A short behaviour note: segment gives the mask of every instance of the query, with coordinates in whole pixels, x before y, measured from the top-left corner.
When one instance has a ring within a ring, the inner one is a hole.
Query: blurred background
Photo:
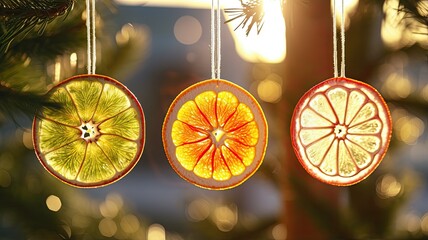
[[[146,117],[146,142],[142,157],[132,172],[116,183],[97,189],[78,189],[61,183],[44,170],[34,154],[31,135],[32,104],[43,103],[40,96],[56,83],[69,77],[86,72],[86,46],[85,1],[54,0],[62,8],[44,10],[47,17],[15,35],[10,30],[33,23],[26,10],[35,14],[35,7],[19,8],[6,0],[0,6],[1,31],[0,88],[0,240],[19,239],[63,239],[236,240],[337,239],[428,239],[428,18],[428,1],[419,0],[345,0],[346,38],[346,76],[372,84],[384,97],[390,108],[393,121],[393,136],[387,155],[374,173],[361,183],[348,187],[330,186],[311,178],[298,163],[290,144],[289,128],[291,115],[299,98],[314,85],[333,76],[333,55],[331,2],[324,0],[259,0],[242,1],[256,7],[248,13],[255,13],[247,24],[240,25],[245,16],[222,25],[222,78],[241,85],[255,96],[264,110],[269,124],[269,142],[264,162],[256,174],[240,186],[226,191],[212,191],[198,188],[182,180],[169,165],[163,150],[161,135],[163,119],[174,97],[191,84],[210,78],[210,0],[101,0],[97,1],[97,73],[110,76],[124,83],[139,99]],[[223,1],[222,23],[246,11],[240,0]],[[264,23],[258,35],[257,23]],[[255,25],[249,29],[252,18]],[[239,9],[232,13],[226,9]]]

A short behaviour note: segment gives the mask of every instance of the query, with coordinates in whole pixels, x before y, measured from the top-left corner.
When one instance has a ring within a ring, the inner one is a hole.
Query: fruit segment
[[[66,89],[62,87],[58,87],[57,89],[50,94],[50,99],[54,102],[58,102],[61,106],[60,110],[56,109],[47,108],[43,110],[43,117],[61,123],[65,125],[76,126],[80,124],[81,122],[80,118],[74,103],[70,95]]]
[[[227,122],[224,125],[223,129],[226,131],[232,131],[237,129],[243,126],[243,125],[253,121],[254,120],[254,116],[252,113],[251,109],[246,105],[242,103],[240,103],[236,108],[234,112],[229,118]]]
[[[377,167],[386,151],[389,143],[391,131],[391,121],[388,109],[382,98],[375,89],[368,85],[351,79],[341,78],[337,78],[324,81],[307,92],[297,105],[293,116],[291,129],[293,146],[300,162],[311,175],[324,182],[336,185],[349,185],[360,181],[366,177]]]
[[[335,123],[337,120],[334,112],[331,105],[328,100],[326,96],[323,94],[316,94],[310,101],[309,105],[313,110],[311,115],[309,116],[319,115],[316,117],[321,118],[319,117],[323,118],[331,123]],[[310,118],[306,119],[305,117],[305,121],[306,120],[310,121]]]
[[[230,92],[226,92],[222,91],[224,92],[219,92],[218,95],[216,106],[216,114],[219,126],[224,127],[226,123],[230,118],[237,110],[239,103],[238,99],[232,94]]]
[[[196,175],[202,178],[211,178],[212,176],[213,171],[214,153],[216,150],[215,146],[212,144],[210,144],[209,148],[207,151],[200,155],[198,155],[198,159],[194,168],[193,171]]]
[[[224,158],[221,153],[221,150],[217,148],[215,151],[213,159],[213,166],[214,170],[213,175],[213,179],[217,180],[218,181],[222,181],[230,179],[232,175],[228,165],[226,163]]]
[[[240,156],[232,151],[229,147],[223,146],[221,148],[221,152],[226,165],[227,165],[232,175],[238,175],[242,173],[245,169],[247,165],[244,165],[244,159]],[[251,160],[255,158],[252,156]]]
[[[201,159],[204,154],[210,154],[206,152],[212,147],[212,142],[210,139],[206,139],[200,141],[189,144],[185,144],[177,147],[176,150],[176,157],[181,160],[180,161],[180,162],[184,168],[190,171],[194,169],[196,165]]]
[[[257,143],[259,135],[258,134],[257,124],[253,121],[247,123],[240,126],[237,124],[240,127],[231,130],[229,133],[229,138],[235,139],[246,145],[251,146],[255,146]]]
[[[111,163],[116,171],[121,171],[125,170],[136,156],[137,154],[138,147],[136,142],[130,141],[119,136],[111,135],[103,135],[98,139],[97,144],[99,146],[103,153]]]
[[[97,145],[93,143],[87,144],[86,154],[79,173],[77,176],[77,180],[81,182],[99,182],[108,179],[112,178],[115,174],[116,170],[111,162],[103,152],[101,148]]]
[[[111,118],[104,121],[104,122],[100,123],[98,127],[100,132],[106,134],[110,134],[119,136],[133,141],[137,140],[140,136],[140,130],[141,128],[139,120],[138,112],[133,108],[129,108]]]
[[[216,106],[217,100],[217,95],[215,92],[211,91],[207,91],[198,95],[194,100],[200,112],[199,114],[207,120],[212,128],[217,128]]]
[[[352,107],[347,109],[346,120],[345,124],[349,125],[350,123],[355,117],[358,112],[360,112],[361,108],[366,101],[367,97],[362,92],[358,91],[352,91],[349,96],[348,103],[350,106],[354,106]]]
[[[69,180],[75,180],[79,172],[80,167],[85,158],[86,150],[86,142],[82,138],[48,153],[44,157],[44,161],[56,172],[60,173],[64,177]]]
[[[44,152],[49,152],[64,145],[68,144],[79,139],[81,135],[81,130],[71,127],[55,122],[47,120],[41,122],[41,127],[43,130],[40,135],[40,149]]]
[[[175,121],[173,126],[171,135],[172,135],[173,142],[176,146],[180,146],[184,144],[199,142],[206,139],[210,136],[206,131],[200,130],[195,127],[193,127],[187,123],[184,123],[180,121]]]
[[[201,111],[197,105],[194,101],[189,101],[183,104],[183,105],[178,112],[177,117],[177,119],[195,128],[206,130],[211,130],[211,126],[207,118],[201,112]]]
[[[344,89],[339,87],[329,90],[327,93],[328,100],[330,104],[334,110],[335,116],[335,121],[332,123],[336,123],[343,124],[346,112],[347,102],[348,92]]]
[[[96,110],[93,117],[93,122],[100,122],[111,117],[115,116],[124,110],[130,107],[131,105],[129,98],[124,92],[123,90],[118,88],[111,84],[107,83],[104,84],[102,92],[99,98]]]
[[[233,139],[226,139],[225,142],[225,147],[232,152],[233,152],[236,157],[241,160],[242,163],[246,166],[250,166],[254,159],[255,159],[256,151],[256,147],[254,146],[249,146],[242,143]]]
[[[66,85],[66,88],[69,93],[71,98],[74,100],[73,102],[80,117],[82,121],[87,121],[91,120],[97,106],[100,95],[103,87],[102,83],[93,81],[83,81],[81,82],[73,82]]]

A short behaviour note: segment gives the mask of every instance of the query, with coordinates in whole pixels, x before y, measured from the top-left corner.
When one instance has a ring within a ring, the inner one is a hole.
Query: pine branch
[[[246,34],[248,36],[253,27],[256,26],[257,28],[257,33],[259,34],[264,24],[263,20],[264,16],[263,1],[261,0],[248,0],[245,2],[242,0],[240,0],[242,8],[230,8],[225,10],[225,12],[235,17],[233,17],[225,22],[226,23],[239,19],[243,18],[242,20],[235,29],[235,30],[240,27],[244,28],[247,27]]]
[[[57,17],[69,13],[74,3],[74,0],[40,0],[36,1],[32,0],[3,0],[0,4],[0,52],[6,52],[13,40],[22,34],[24,35],[28,33],[36,27],[38,32],[42,34],[48,23]]]
[[[400,0],[399,2],[399,6],[398,11],[404,12],[407,16],[415,20],[421,24],[428,28],[428,1],[424,0]]]
[[[61,108],[59,104],[48,100],[46,95],[41,95],[34,93],[29,92],[17,91],[11,88],[6,86],[0,85],[0,115],[3,115],[3,117],[9,118],[19,125],[17,120],[23,114],[30,119],[32,119],[42,107],[58,109]]]
[[[37,34],[29,34],[23,39],[14,43],[14,45],[9,48],[8,53],[13,56],[27,55],[32,58],[45,59],[53,59],[62,54],[74,51],[86,43],[86,37],[85,32],[86,26],[80,17],[69,17],[66,21],[62,21],[58,24],[49,24],[52,25],[59,25],[57,26],[48,27],[43,35]]]

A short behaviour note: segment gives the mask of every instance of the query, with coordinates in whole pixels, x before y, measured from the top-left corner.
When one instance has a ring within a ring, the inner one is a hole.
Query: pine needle
[[[61,108],[60,104],[53,102],[48,100],[47,96],[29,92],[17,91],[11,88],[1,85],[0,86],[0,116],[12,119],[18,126],[18,118],[23,115],[30,119],[37,115],[39,111],[42,107],[57,109]]]
[[[263,27],[264,22],[263,21],[264,17],[263,0],[247,0],[245,3],[243,0],[239,0],[241,1],[242,8],[230,8],[225,10],[225,12],[231,14],[233,17],[225,22],[226,23],[239,19],[243,18],[242,20],[235,29],[235,30],[240,27],[244,28],[247,27],[246,34],[248,36],[253,27],[256,26],[258,35]]]
[[[6,52],[13,40],[20,35],[24,35],[28,33],[36,27],[39,34],[43,32],[49,22],[61,15],[68,14],[74,4],[74,0],[3,0],[0,4],[0,52]]]
[[[419,23],[428,28],[428,1],[424,0],[400,0],[399,2],[399,6],[398,11],[403,12],[408,16],[405,17],[409,17],[415,20]]]

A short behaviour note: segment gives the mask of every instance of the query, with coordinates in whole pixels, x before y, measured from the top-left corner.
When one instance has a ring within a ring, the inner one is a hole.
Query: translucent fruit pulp
[[[257,103],[246,91],[235,85],[223,80],[208,80],[192,86],[181,93],[172,104],[165,119],[163,131],[164,148],[171,164],[178,174],[187,180],[199,186],[212,189],[221,189],[233,187],[241,183],[254,173],[261,163],[263,158],[266,145],[266,123],[263,113]]]
[[[391,130],[391,121],[388,108],[379,93],[369,85],[351,79],[341,78],[336,78],[324,81],[307,92],[299,102],[293,115],[291,130],[294,149],[301,163],[310,174],[324,182],[336,185],[348,185],[353,184],[365,178],[377,167],[386,151],[390,140]]]
[[[114,79],[98,75],[80,75],[61,82],[48,93],[51,101],[57,102],[61,105],[61,109],[42,109],[40,116],[34,119],[33,126],[33,140],[36,153],[41,163],[50,173],[64,182],[77,187],[98,187],[114,182],[121,178],[133,168],[140,158],[144,144],[145,136],[144,125],[144,117],[141,106],[131,92]]]

